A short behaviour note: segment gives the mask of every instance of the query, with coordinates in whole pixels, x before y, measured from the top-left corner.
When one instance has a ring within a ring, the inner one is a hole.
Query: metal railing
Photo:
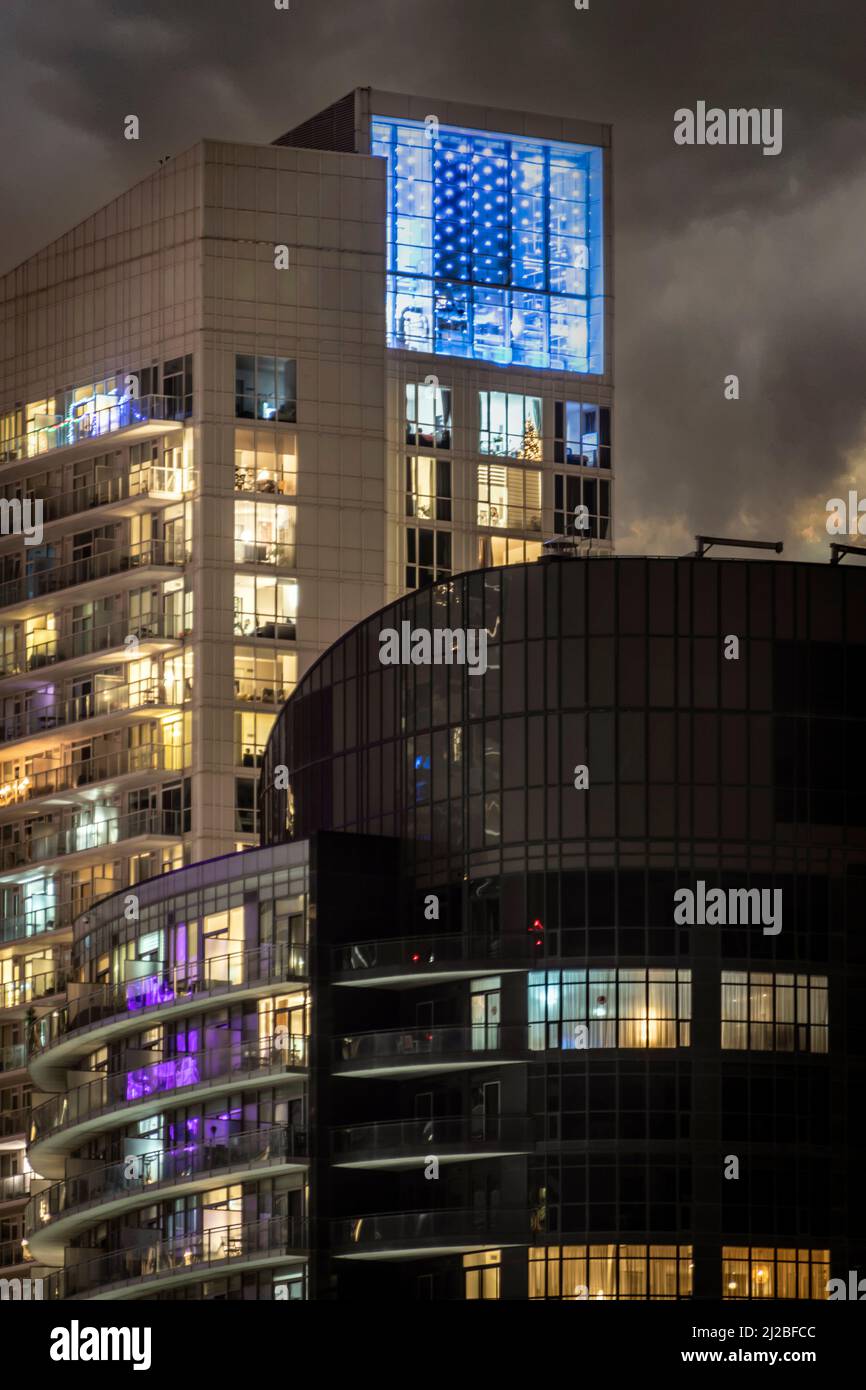
[[[305,1222],[277,1214],[246,1225],[228,1225],[199,1232],[185,1234],[151,1244],[86,1257],[87,1251],[74,1252],[83,1256],[80,1262],[48,1276],[45,1281],[43,1298],[48,1299],[73,1299],[88,1291],[129,1282],[153,1279],[174,1273],[185,1273],[192,1268],[206,1270],[258,1258],[305,1253],[307,1237]]]
[[[420,1058],[443,1058],[479,1053],[479,1058],[488,1060],[491,1053],[516,1056],[527,1053],[527,1029],[518,1025],[501,1025],[493,1023],[480,1023],[475,1025],[421,1028],[404,1028],[360,1033],[337,1038],[334,1045],[335,1059],[338,1063],[373,1061],[387,1064],[393,1061],[411,1063]]]
[[[31,773],[14,785],[15,801],[4,803],[0,800],[0,810],[8,810],[14,806],[63,791],[72,791],[130,774],[142,772],[183,771],[183,749],[176,745],[143,744],[139,746]],[[5,788],[0,787],[0,798]]]
[[[4,944],[13,941],[26,940],[69,927],[81,913],[85,912],[98,899],[116,891],[123,885],[114,879],[93,878],[89,882],[89,891],[80,891],[74,899],[66,898],[53,902],[50,907],[34,908],[26,912],[7,915],[0,920],[0,939]]]
[[[32,1174],[28,1172],[9,1175],[0,1178],[0,1201],[8,1201],[21,1198],[30,1194]]]
[[[434,1245],[441,1241],[451,1244],[476,1244],[489,1241],[492,1246],[502,1242],[529,1243],[531,1232],[531,1218],[528,1210],[482,1210],[466,1209],[373,1214],[337,1221],[332,1224],[333,1243],[336,1248],[355,1247],[386,1243],[413,1245],[417,1243]]]
[[[27,1066],[27,1048],[25,1043],[17,1043],[0,1048],[0,1072],[13,1071]]]
[[[155,539],[135,544],[120,545],[44,569],[36,570],[0,585],[0,607],[25,601],[43,598],[79,585],[149,567],[179,567],[184,565],[189,557],[184,543],[172,540]]]
[[[0,852],[0,869],[4,872],[61,856],[91,851],[143,836],[158,836],[179,837],[183,832],[183,813],[179,811],[143,810],[110,820],[78,826],[62,827],[48,831],[39,836],[4,846]]]
[[[428,974],[431,967],[445,968],[465,962],[499,964],[507,960],[517,961],[529,968],[542,952],[537,934],[532,933],[501,935],[486,933],[423,936],[347,943],[334,949],[332,955],[334,972],[342,973],[376,969],[394,969],[405,967],[407,973]]]
[[[4,983],[0,987],[0,1009],[8,1009],[49,997],[64,990],[71,967],[68,959],[36,975]]]
[[[0,678],[43,669],[63,661],[94,655],[114,648],[121,649],[132,645],[128,639],[144,642],[150,639],[181,641],[186,634],[181,622],[172,618],[152,616],[142,623],[119,617],[113,621],[66,635],[46,633],[40,638],[30,640],[24,651],[0,659]]]
[[[48,523],[92,509],[137,497],[149,498],[155,500],[180,501],[194,482],[191,470],[165,465],[152,465],[147,469],[104,477],[65,492],[42,496],[43,522]],[[33,500],[40,500],[38,495],[30,493]]]
[[[272,1126],[247,1133],[226,1136],[213,1142],[188,1143],[128,1158],[53,1184],[32,1196],[25,1210],[25,1231],[29,1234],[42,1229],[59,1217],[87,1206],[132,1198],[168,1186],[225,1169],[239,1171],[254,1165],[281,1164],[290,1160],[307,1158],[307,1130],[293,1126]]]
[[[181,682],[168,684],[162,680],[150,678],[93,691],[51,704],[31,704],[30,708],[0,721],[0,739],[6,742],[41,734],[68,725],[101,717],[149,707],[181,705],[186,697],[185,685]]]
[[[26,1107],[13,1110],[0,1111],[0,1138],[9,1138],[22,1134],[26,1134],[29,1124],[30,1111]]]
[[[0,1243],[0,1267],[6,1267],[25,1263],[24,1253],[20,1241],[11,1240]]]
[[[158,1108],[159,1097],[168,1092],[183,1092],[186,1088],[205,1087],[235,1075],[275,1071],[281,1067],[287,1071],[305,1068],[307,1061],[307,1039],[304,1035],[278,1034],[273,1037],[238,1042],[223,1048],[213,1048],[176,1055],[123,1071],[100,1075],[92,1081],[54,1096],[31,1110],[30,1117],[30,1143],[39,1143],[53,1134],[77,1125],[110,1110],[115,1110],[121,1123],[124,1114],[118,1107],[146,1102],[152,1097]]]
[[[42,1047],[44,1052],[71,1034],[93,1030],[114,1019],[140,1015],[175,1004],[185,1006],[198,996],[215,994],[246,986],[305,978],[306,952],[301,948],[280,944],[267,944],[207,961],[192,961],[169,967],[153,962],[147,962],[147,975],[116,984],[71,986],[66,1004],[43,1021],[47,1028]]]
[[[183,403],[172,397],[150,395],[119,401],[115,404],[25,432],[11,439],[0,458],[0,463],[39,456],[45,453],[103,437],[122,429],[150,422],[172,423],[183,418]]]
[[[397,1155],[401,1152],[426,1154],[431,1152],[431,1144],[438,1149],[464,1147],[468,1152],[481,1146],[500,1145],[528,1150],[533,1144],[533,1122],[529,1116],[481,1115],[467,1117],[436,1117],[381,1122],[340,1127],[331,1131],[334,1160],[347,1159],[363,1154],[371,1156]]]

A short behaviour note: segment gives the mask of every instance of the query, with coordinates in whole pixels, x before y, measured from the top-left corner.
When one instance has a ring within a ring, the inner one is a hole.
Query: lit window
[[[451,445],[451,389],[425,383],[419,384],[406,384],[406,443],[418,446],[441,449],[448,449]]]
[[[253,647],[237,647],[234,656],[234,676],[235,698],[244,701],[256,701],[266,704],[282,704],[289,696],[297,680],[297,655],[293,653],[272,653]]]
[[[406,515],[422,520],[451,521],[451,461],[425,456],[406,457]]]
[[[465,1296],[466,1300],[489,1299],[499,1299],[501,1282],[501,1251],[496,1249],[464,1255],[463,1260],[464,1270]]]
[[[282,429],[270,430],[239,428],[235,430],[234,459],[235,491],[249,493],[296,495],[297,449],[296,434]]]
[[[592,404],[585,404],[569,401],[556,401],[554,411],[554,461],[587,467],[599,467],[608,470],[611,466],[610,409]]]
[[[827,977],[763,972],[723,971],[721,987],[721,1045],[723,1049],[825,1053],[828,1049],[828,984]]]
[[[608,481],[574,475],[554,474],[554,532],[558,535],[573,536],[578,539],[609,539],[611,532],[611,486]]]
[[[390,347],[576,372],[603,372],[603,299],[602,152],[599,148],[440,126],[430,133],[421,122],[373,117],[371,153],[387,160],[387,342]]]
[[[611,968],[607,969],[530,972],[528,979],[529,1050],[601,1048],[673,1048],[690,1044],[691,970]]]
[[[291,580],[236,573],[234,595],[234,632],[241,637],[255,636],[291,640],[295,638],[298,607],[298,585]]]
[[[724,1247],[722,1253],[722,1298],[727,1299],[801,1299],[824,1300],[828,1298],[828,1283],[830,1275],[830,1254],[828,1250],[784,1249],[749,1247]]]
[[[407,588],[414,588],[451,576],[451,532],[414,527],[406,530],[406,553],[405,584]]]
[[[480,419],[479,453],[514,457],[540,462],[542,458],[542,411],[540,398],[496,391],[483,391],[479,393]]]
[[[516,564],[530,563],[540,558],[542,551],[541,541],[528,541],[510,537],[487,534],[478,538],[478,564],[482,567],[495,567]]]
[[[478,464],[477,469],[477,525],[497,528],[541,530],[541,471],[498,464]]]
[[[275,721],[276,715],[251,711],[235,711],[235,766],[249,768],[260,767],[263,753]]]
[[[280,357],[243,355],[237,355],[235,359],[235,376],[236,416],[242,418],[282,421],[292,423],[296,421],[297,394],[296,389],[296,364],[294,360]]]
[[[691,1246],[603,1244],[564,1246],[531,1247],[529,1251],[529,1298],[572,1301],[599,1300],[669,1300],[692,1297],[693,1252]]]
[[[235,500],[235,564],[268,564],[294,567],[296,510],[293,505]]]

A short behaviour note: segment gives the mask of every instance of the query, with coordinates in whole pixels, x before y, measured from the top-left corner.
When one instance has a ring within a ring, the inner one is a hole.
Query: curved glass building
[[[66,1265],[48,1280],[56,1297],[403,1299],[824,1299],[866,1260],[861,1173],[865,940],[858,929],[866,861],[866,574],[859,568],[744,560],[556,559],[470,573],[408,595],[352,629],[306,673],[280,715],[264,756],[259,807],[265,847],[166,875],[101,903],[76,928],[74,963],[84,984],[46,1032],[31,1073],[44,1098],[33,1110],[30,1159],[49,1185],[31,1197],[27,1231],[34,1256]]]

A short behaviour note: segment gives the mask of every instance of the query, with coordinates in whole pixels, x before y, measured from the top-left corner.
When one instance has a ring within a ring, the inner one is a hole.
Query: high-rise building
[[[261,777],[262,848],[181,869],[139,885],[134,919],[122,892],[105,899],[76,923],[69,1002],[40,1023],[30,1157],[39,1172],[25,1217],[33,1256],[61,1267],[46,1278],[46,1297],[85,1299],[456,1299],[825,1300],[865,1262],[862,1006],[866,947],[859,929],[866,849],[863,753],[866,578],[863,569],[749,560],[615,558],[606,563],[552,556],[532,564],[475,571],[401,598],[343,635],[299,681],[268,742]],[[419,639],[448,633],[437,652]]]
[[[206,141],[179,155],[2,278],[0,289],[0,979],[0,1270],[19,1257],[27,1185],[24,1133],[30,1086],[23,1062],[42,1015],[61,1001],[74,920],[106,894],[257,842],[256,772],[277,710],[315,658],[352,625],[400,593],[476,565],[515,564],[538,556],[543,535],[576,531],[585,549],[611,550],[612,270],[610,128],[599,125],[361,90],[269,146]],[[112,954],[91,963],[95,981],[119,978]]]

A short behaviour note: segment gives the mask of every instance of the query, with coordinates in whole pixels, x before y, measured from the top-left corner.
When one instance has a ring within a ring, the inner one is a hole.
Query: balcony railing
[[[187,692],[183,683],[167,683],[158,679],[145,679],[83,694],[52,704],[32,704],[30,708],[8,717],[0,723],[0,739],[6,742],[38,735],[64,726],[97,718],[152,707],[179,705],[185,700]]]
[[[30,1143],[41,1142],[51,1135],[121,1106],[140,1104],[169,1092],[183,1094],[185,1090],[210,1086],[237,1074],[239,1078],[258,1072],[272,1073],[282,1067],[287,1071],[305,1068],[307,1060],[307,1039],[299,1034],[279,1035],[239,1042],[224,1048],[214,1048],[182,1054],[116,1073],[99,1075],[93,1081],[54,1096],[30,1112]]]
[[[110,846],[134,838],[148,836],[162,836],[179,837],[183,832],[183,813],[179,811],[143,810],[116,819],[46,831],[40,835],[3,847],[0,851],[0,872],[6,872],[65,855],[81,853]]]
[[[538,935],[533,933],[501,935],[489,933],[438,935],[348,943],[333,949],[333,971],[343,973],[377,969],[391,971],[404,968],[406,974],[426,975],[437,969],[445,969],[469,962],[488,962],[493,966],[512,960],[530,968],[539,955]]]
[[[481,1115],[468,1117],[435,1117],[346,1126],[332,1131],[333,1154],[335,1162],[348,1162],[363,1155],[372,1158],[396,1157],[402,1154],[424,1154],[454,1149],[470,1151],[500,1146],[511,1149],[528,1150],[533,1144],[533,1122],[529,1116]]]
[[[0,1202],[15,1200],[30,1195],[32,1174],[28,1172],[9,1175],[0,1178]]]
[[[11,440],[0,456],[0,463],[37,456],[58,449],[97,439],[126,428],[151,422],[173,423],[183,418],[183,404],[172,397],[151,395],[120,401],[116,404],[23,433]]]
[[[50,997],[61,992],[65,989],[70,967],[68,960],[31,977],[4,983],[0,987],[0,1009],[8,1009]]]
[[[532,1218],[527,1210],[481,1210],[468,1209],[374,1214],[334,1222],[332,1227],[334,1248],[359,1250],[382,1244],[417,1246],[434,1246],[440,1243],[451,1245],[497,1245],[501,1243],[529,1244]]]
[[[27,1063],[27,1048],[24,1042],[13,1044],[0,1048],[0,1072],[7,1072],[25,1067]]]
[[[145,497],[155,500],[180,501],[193,484],[193,475],[191,470],[163,465],[153,465],[149,468],[128,474],[120,474],[102,478],[70,491],[42,497],[44,523],[49,523],[82,512],[137,497]]]
[[[413,1029],[403,1028],[343,1036],[335,1040],[335,1062],[365,1062],[384,1065],[405,1062],[408,1066],[427,1058],[445,1061],[479,1054],[479,1064],[490,1059],[491,1053],[503,1056],[521,1056],[527,1052],[527,1030],[519,1025],[502,1025],[491,1023],[480,1023],[475,1025]]]
[[[264,1128],[248,1133],[231,1135],[210,1143],[190,1143],[137,1156],[133,1165],[126,1159],[56,1183],[33,1196],[25,1211],[25,1229],[29,1234],[39,1230],[63,1215],[86,1206],[134,1198],[163,1186],[171,1186],[225,1169],[240,1170],[256,1165],[279,1164],[293,1160],[304,1161],[307,1157],[307,1131],[293,1126]]]
[[[11,941],[28,940],[51,932],[70,927],[77,917],[99,898],[114,892],[122,885],[112,879],[95,878],[89,881],[88,890],[77,893],[74,899],[64,899],[50,903],[50,905],[15,914],[9,913],[0,918],[0,940],[4,944]]]
[[[30,1110],[23,1108],[13,1110],[0,1111],[0,1138],[9,1138],[26,1134],[29,1124]]]
[[[184,544],[172,540],[156,539],[132,545],[121,545],[42,570],[37,570],[0,585],[0,607],[28,600],[36,600],[80,585],[149,567],[181,567],[189,557]]]
[[[156,639],[179,641],[186,635],[181,622],[173,618],[160,618],[153,616],[143,623],[121,618],[108,623],[62,636],[54,633],[45,633],[28,642],[25,650],[0,659],[0,678],[42,669],[63,661],[96,655],[104,651],[132,646],[126,639],[133,638],[140,642]]]
[[[25,1260],[24,1254],[20,1240],[12,1240],[0,1243],[0,1268],[15,1265],[23,1264]]]
[[[161,1010],[172,1004],[186,1005],[198,996],[216,994],[242,987],[305,978],[306,954],[303,949],[282,944],[269,944],[207,961],[193,961],[171,967],[149,962],[147,975],[115,985],[72,987],[66,1005],[44,1021],[51,1029],[44,1035],[43,1050],[47,1050],[70,1034],[96,1028],[113,1019],[128,1017],[138,1018],[152,1010]]]
[[[237,701],[258,703],[281,706],[285,703],[294,687],[294,683],[285,685],[281,685],[272,680],[265,679],[239,678],[234,681],[235,697]]]
[[[183,769],[183,749],[175,745],[162,746],[147,744],[33,773],[15,783],[0,786],[0,810],[45,796],[67,791],[72,791],[131,774],[143,772],[177,772]]]

